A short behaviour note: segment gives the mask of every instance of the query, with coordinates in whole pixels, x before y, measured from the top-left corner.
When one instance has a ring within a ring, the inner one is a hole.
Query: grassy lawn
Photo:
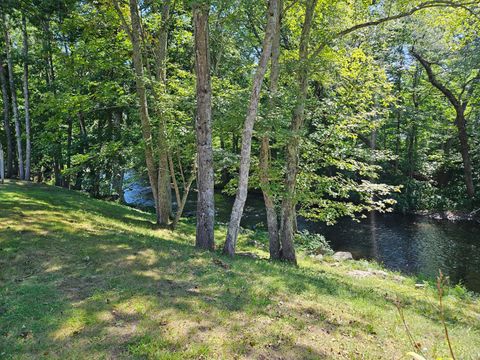
[[[151,224],[154,216],[127,207],[91,199],[83,194],[44,185],[9,182],[0,186],[0,358],[114,359],[131,358],[168,359],[252,358],[257,359],[402,359],[412,348],[393,302],[398,298],[404,303],[404,314],[410,330],[428,358],[448,357],[448,349],[438,317],[437,303],[433,287],[415,289],[415,279],[398,280],[392,272],[385,278],[377,276],[357,278],[347,274],[354,269],[360,270],[376,266],[365,262],[336,263],[332,261],[320,262],[301,256],[298,268],[267,261],[264,240],[248,234],[242,236],[239,250],[258,253],[260,259],[241,256],[231,259],[216,253],[199,252],[193,247],[195,230],[193,224],[184,221],[176,232],[155,229]],[[457,359],[480,359],[480,306],[478,298],[452,289],[445,298],[447,322]],[[218,229],[217,241],[224,240],[224,229]]]

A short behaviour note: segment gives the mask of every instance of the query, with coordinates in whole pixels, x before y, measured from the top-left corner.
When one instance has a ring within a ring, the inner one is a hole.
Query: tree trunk
[[[209,5],[195,3],[193,7],[194,36],[195,48],[196,95],[197,100],[196,119],[196,126],[198,165],[197,188],[198,188],[197,211],[196,246],[203,249],[214,250],[214,182],[213,159],[212,136],[211,105],[211,90],[210,67],[208,32],[208,27]]]
[[[277,213],[273,196],[271,192],[269,175],[270,171],[270,156],[271,158],[269,132],[272,126],[267,126],[261,140],[260,154],[259,159],[259,165],[260,183],[264,199],[267,218],[267,224],[269,239],[269,245],[270,259],[275,260],[280,258],[280,245]],[[270,98],[269,105],[271,114],[275,107],[278,94],[277,95],[278,88],[280,47],[281,15],[283,7],[282,1],[279,0],[278,4],[279,10],[279,15],[276,22],[275,31],[272,42],[270,81]]]
[[[466,123],[464,111],[465,109],[463,104],[456,109],[456,117],[455,124],[458,130],[458,136],[460,143],[460,149],[463,162],[464,174],[464,178],[467,191],[467,195],[471,198],[475,197],[475,192],[474,188],[470,152],[468,141],[468,137],[466,127]]]
[[[175,174],[174,163],[173,165],[173,160],[170,153],[168,155],[169,167],[171,179],[173,184],[176,198],[177,206],[177,210],[180,205],[181,199],[181,198],[179,189]]]
[[[114,174],[114,182],[113,187],[115,191],[118,195],[118,202],[122,204],[126,203],[125,202],[124,192],[123,187],[124,175],[124,171],[123,169],[118,172],[119,173]]]
[[[4,182],[5,175],[4,166],[4,154],[3,147],[0,141],[0,183],[3,184]]]
[[[2,62],[0,62],[0,81],[2,90],[3,102],[3,116],[4,128],[6,135],[7,146],[6,147],[7,152],[6,169],[6,175],[9,179],[13,174],[13,147],[12,136],[10,127],[9,112],[9,100],[7,86],[7,82],[5,74],[5,70]]]
[[[146,90],[144,79],[143,59],[142,58],[140,33],[141,31],[140,18],[138,12],[137,0],[130,0],[130,10],[132,25],[130,32],[133,52],[133,61],[135,72],[135,78],[137,94],[139,102],[139,106],[141,123],[144,146],[145,156],[149,180],[155,203],[157,223],[162,224],[169,221],[163,217],[160,208],[158,194],[158,176],[153,153],[153,141],[147,101]]]
[[[71,167],[72,147],[72,136],[73,120],[71,116],[70,115],[67,119],[68,124],[67,131],[67,162],[66,164],[68,171]],[[69,174],[64,178],[64,182],[63,186],[66,188],[70,189],[70,185],[71,175]]]
[[[286,147],[286,166],[285,189],[286,193],[282,203],[282,216],[281,233],[280,235],[282,250],[281,256],[283,260],[296,264],[296,257],[293,243],[294,235],[293,221],[295,216],[296,194],[296,180],[298,169],[299,146],[300,140],[300,133],[303,127],[304,119],[304,112],[307,95],[308,85],[308,52],[310,33],[317,0],[309,0],[306,6],[305,17],[300,40],[299,51],[299,59],[298,82],[299,86],[298,93],[297,104],[294,110],[291,125],[291,137]]]
[[[54,170],[55,186],[62,186],[61,166],[60,164],[59,155],[58,156],[59,151],[55,151],[54,158]]]
[[[23,15],[22,18],[23,47],[24,68],[23,81],[24,102],[25,120],[26,149],[25,168],[25,180],[30,181],[31,165],[31,133],[30,114],[29,101],[28,66],[28,40],[27,27],[25,15]]]
[[[122,204],[125,203],[124,192],[123,188],[124,176],[123,162],[124,156],[121,152],[116,157],[114,161],[113,177],[112,183],[112,187],[114,191],[118,196],[118,202]],[[123,110],[119,109],[121,110],[114,111],[112,115],[113,124],[112,135],[112,139],[119,142],[121,141],[123,113]]]
[[[167,225],[169,221],[172,210],[172,206],[170,180],[168,158],[168,146],[166,124],[166,113],[161,108],[158,112],[159,118],[158,143],[158,154],[159,158],[158,173],[158,196],[160,224]],[[156,80],[161,84],[161,93],[156,96],[160,103],[166,93],[167,80],[166,75],[167,51],[168,30],[169,16],[169,1],[165,1],[162,8],[161,14],[162,18],[162,22],[155,50],[156,54]]]
[[[232,211],[223,252],[226,254],[233,256],[234,254],[240,226],[240,222],[248,192],[248,181],[251,158],[251,144],[254,125],[258,109],[261,89],[266,71],[272,48],[272,41],[276,26],[278,15],[279,17],[278,0],[270,0],[268,10],[268,22],[265,31],[265,36],[263,41],[262,52],[253,81],[252,90],[249,105],[243,129],[242,140],[238,187]]]
[[[88,141],[88,136],[85,122],[83,113],[79,112],[77,116],[78,117],[80,132],[80,154],[85,154],[87,151],[89,146]],[[79,190],[81,190],[83,179],[83,171],[80,169],[77,174],[76,177],[74,189]]]
[[[20,123],[19,116],[17,99],[15,87],[12,56],[10,50],[10,40],[8,31],[8,27],[5,14],[3,16],[4,35],[5,41],[5,51],[7,56],[9,80],[12,103],[12,107],[15,124],[15,132],[17,145],[18,165],[19,178],[22,180],[25,179],[24,168],[23,155],[22,140]]]
[[[185,185],[182,197],[179,202],[177,207],[177,211],[174,220],[172,224],[172,229],[175,229],[183,213],[184,207],[186,203],[190,190],[192,184],[195,179],[196,170],[195,161],[190,177]]]

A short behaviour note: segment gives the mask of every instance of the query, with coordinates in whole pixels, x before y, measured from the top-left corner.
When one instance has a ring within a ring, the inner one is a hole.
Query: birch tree
[[[278,20],[279,12],[278,0],[270,0],[267,13],[267,23],[262,47],[262,51],[253,81],[249,103],[243,129],[240,160],[240,167],[238,181],[238,188],[232,210],[223,252],[232,256],[234,255],[242,215],[248,191],[248,181],[251,159],[251,145],[254,125],[258,110],[261,89],[271,54],[273,38]]]

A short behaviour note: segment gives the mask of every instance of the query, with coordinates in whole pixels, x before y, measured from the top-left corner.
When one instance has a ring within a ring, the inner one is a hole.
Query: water
[[[434,279],[439,269],[455,283],[461,282],[470,290],[480,292],[480,224],[471,222],[452,222],[435,220],[420,216],[411,216],[396,214],[371,214],[359,223],[346,219],[340,220],[335,226],[327,226],[322,223],[308,221],[302,218],[297,221],[300,230],[305,229],[323,234],[335,251],[350,251],[355,259],[372,259],[384,264],[387,268]],[[241,225],[248,228],[264,226],[266,219],[262,195],[252,193],[247,200]],[[127,203],[135,206],[153,209],[153,201],[148,187],[136,182],[126,189],[125,196]],[[220,223],[228,223],[234,199],[217,191],[215,195],[216,209],[216,221]],[[185,207],[184,216],[195,216],[196,193],[192,191]]]

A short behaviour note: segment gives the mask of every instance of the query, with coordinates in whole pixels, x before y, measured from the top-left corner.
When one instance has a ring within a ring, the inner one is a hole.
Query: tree
[[[196,111],[196,125],[198,164],[197,187],[198,191],[197,208],[196,245],[200,249],[214,250],[214,178],[213,159],[212,136],[212,118],[210,65],[208,24],[209,8],[209,4],[199,3],[194,3],[193,8],[195,59],[196,87],[197,108]]]
[[[279,14],[278,0],[270,0],[267,13],[267,21],[261,54],[253,81],[249,104],[244,124],[244,129],[242,135],[242,139],[238,187],[232,211],[223,252],[226,254],[233,256],[234,254],[240,226],[240,222],[248,191],[248,181],[251,158],[251,145],[254,125],[257,114],[260,97],[260,93],[266,71],[272,48],[272,42],[274,35]]]
[[[0,141],[0,183],[3,184],[4,182],[5,175],[4,162],[4,155],[3,146]]]
[[[269,134],[271,127],[267,126],[261,139],[259,159],[259,170],[260,184],[264,198],[267,220],[267,228],[269,236],[269,247],[270,259],[275,260],[280,259],[280,246],[278,222],[278,218],[275,201],[271,187],[270,178],[270,159],[271,155],[270,146],[270,138]],[[270,98],[268,112],[271,115],[278,101],[278,86],[280,71],[280,63],[279,65],[280,51],[281,23],[283,8],[283,1],[279,0],[278,9],[279,14],[275,26],[275,32],[272,41],[270,80],[269,91]]]
[[[165,225],[169,223],[171,208],[169,190],[168,160],[167,155],[168,147],[166,144],[164,119],[160,121],[159,139],[158,150],[160,162],[157,167],[154,154],[154,143],[147,99],[147,90],[145,82],[144,63],[142,49],[143,42],[141,20],[136,0],[130,0],[129,4],[131,21],[131,26],[128,25],[124,17],[121,8],[116,0],[114,3],[117,13],[121,19],[125,30],[129,36],[132,44],[136,86],[139,103],[140,115],[144,145],[145,157],[149,179],[154,199],[157,216],[157,224],[161,225]],[[166,31],[166,25],[160,34],[158,47],[161,56],[158,60],[157,78],[162,81],[166,81],[165,76],[166,46],[167,36],[162,34]]]
[[[291,131],[291,137],[286,147],[286,159],[285,194],[282,204],[282,212],[280,240],[282,248],[281,253],[281,258],[292,263],[296,263],[296,259],[295,250],[293,245],[296,196],[296,183],[298,167],[299,147],[300,138],[304,120],[304,113],[308,87],[308,63],[310,36],[317,0],[309,0],[306,5],[304,20],[300,40],[298,58],[298,95],[296,107],[293,112],[290,131]]]
[[[7,147],[6,145],[7,152],[6,169],[6,175],[9,179],[13,174],[13,156],[14,158],[13,149],[13,145],[11,132],[10,128],[9,107],[9,100],[7,86],[7,82],[5,74],[5,69],[3,64],[0,60],[0,83],[2,91],[3,107],[3,120],[4,130],[6,135],[6,139]]]
[[[473,180],[471,160],[466,123],[465,111],[469,103],[470,97],[473,92],[474,86],[480,79],[480,69],[467,83],[462,86],[462,91],[460,95],[455,95],[452,90],[447,87],[438,80],[432,69],[432,64],[424,58],[413,49],[411,51],[412,54],[426,70],[430,83],[442,93],[454,107],[456,115],[455,122],[458,132],[458,136],[461,147],[461,154],[463,161],[464,178],[468,196],[472,199],[475,195]],[[465,94],[464,98],[461,97]]]
[[[23,59],[24,63],[23,84],[24,100],[25,122],[26,147],[25,168],[25,180],[30,180],[31,164],[31,130],[30,117],[29,94],[28,71],[28,64],[29,60],[28,55],[28,41],[27,24],[25,15],[23,15],[22,18],[23,47]]]
[[[25,180],[25,173],[23,157],[23,150],[21,130],[16,90],[14,78],[13,66],[13,60],[10,47],[11,47],[10,41],[10,37],[8,27],[7,18],[5,14],[2,15],[5,44],[5,48],[7,59],[9,81],[11,98],[12,104],[13,114],[15,125],[15,131],[17,148],[18,166],[18,173],[21,180]]]

